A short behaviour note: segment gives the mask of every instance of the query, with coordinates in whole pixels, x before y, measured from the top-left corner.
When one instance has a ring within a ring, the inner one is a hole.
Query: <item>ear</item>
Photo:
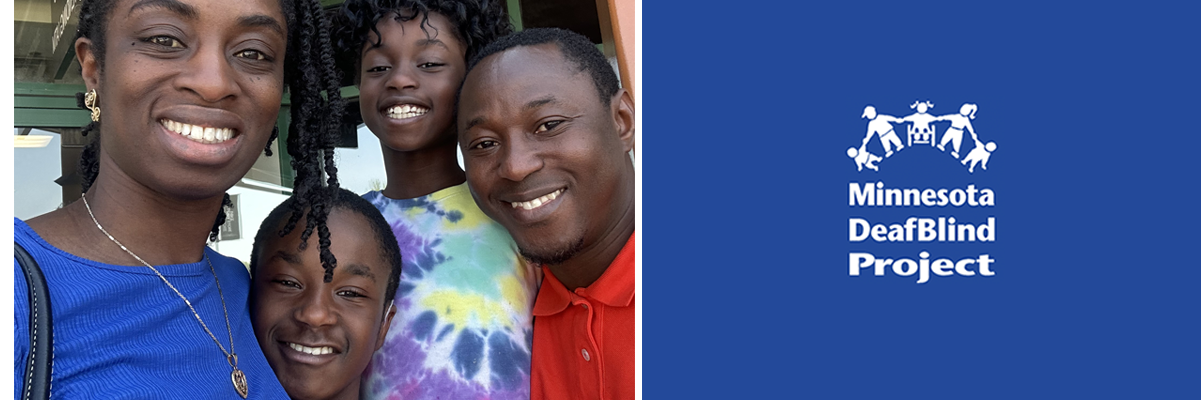
[[[81,68],[81,74],[85,84],[88,89],[95,89],[99,87],[100,67],[93,48],[94,43],[89,39],[85,37],[81,37],[75,41],[75,50],[76,56]]]
[[[616,128],[619,138],[623,144],[623,151],[627,153],[631,151],[634,147],[635,141],[635,109],[632,98],[629,92],[622,88],[614,96],[611,100],[611,106]]]
[[[394,304],[395,300],[389,303],[389,310],[384,318],[384,320],[377,337],[377,342],[375,346],[375,350],[379,350],[384,343],[390,328],[391,322],[396,312]]]

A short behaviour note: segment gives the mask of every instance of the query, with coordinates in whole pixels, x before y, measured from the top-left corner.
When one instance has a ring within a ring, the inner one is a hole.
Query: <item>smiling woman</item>
[[[287,145],[296,174],[294,214],[283,226],[285,233],[296,229],[305,241],[316,231],[320,257],[328,280],[335,265],[326,224],[329,191],[320,188],[337,186],[333,152],[342,105],[321,5],[317,0],[253,0],[234,2],[211,0],[92,0],[82,4],[75,49],[88,92],[79,96],[81,105],[92,110],[92,122],[84,130],[94,138],[82,156],[83,200],[25,222],[15,220],[15,239],[41,265],[52,299],[51,310],[54,326],[53,392],[56,397],[175,398],[184,393],[193,398],[287,398],[255,340],[248,313],[249,276],[241,263],[206,248],[224,219],[225,191],[240,179],[278,134],[273,127],[286,87],[291,96],[294,126]],[[15,344],[18,361],[30,354],[27,320],[17,318]],[[29,312],[24,275],[16,274],[16,316]],[[26,385],[23,368],[14,373],[18,392]]]

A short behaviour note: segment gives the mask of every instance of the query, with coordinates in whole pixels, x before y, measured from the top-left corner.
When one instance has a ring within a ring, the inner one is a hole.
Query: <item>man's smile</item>
[[[566,190],[564,189],[559,189],[552,192],[533,199],[528,201],[518,201],[510,202],[510,205],[514,208],[521,208],[528,211],[538,208],[554,200]]]

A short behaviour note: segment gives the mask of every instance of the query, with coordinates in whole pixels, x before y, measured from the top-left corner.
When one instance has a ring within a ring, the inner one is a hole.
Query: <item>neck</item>
[[[394,199],[408,199],[427,195],[436,191],[463,183],[466,179],[465,173],[458,165],[456,153],[457,144],[452,141],[426,149],[409,152],[394,151],[384,146],[383,153],[388,183],[382,192],[386,197]]]
[[[365,393],[361,393],[361,384],[357,379],[340,392],[327,399],[330,400],[356,400],[368,398]]]
[[[598,240],[588,245],[569,260],[561,264],[547,266],[558,280],[570,291],[580,287],[588,287],[593,283],[604,273],[626,244],[634,231],[635,204],[632,198],[626,204],[616,223],[608,228]]]
[[[124,175],[117,168],[107,168],[86,194],[88,204],[96,220],[92,221],[86,206],[80,201],[72,204],[72,211],[83,236],[90,238],[98,252],[97,261],[113,260],[112,264],[141,266],[139,262],[123,251],[96,227],[97,222],[114,238],[139,257],[153,265],[192,263],[203,259],[203,252],[224,196],[219,195],[197,199],[174,199],[155,192]]]

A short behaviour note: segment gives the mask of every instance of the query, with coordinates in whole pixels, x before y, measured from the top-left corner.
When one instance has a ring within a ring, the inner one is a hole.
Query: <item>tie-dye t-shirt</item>
[[[464,182],[419,198],[399,200],[387,198],[377,191],[363,196],[377,207],[389,223],[399,243],[403,261],[401,280],[395,298],[397,310],[384,344],[376,353],[365,375],[367,380],[363,393],[367,399],[529,399],[532,328],[532,308],[537,282],[536,270],[525,262],[507,231],[480,211]]]

